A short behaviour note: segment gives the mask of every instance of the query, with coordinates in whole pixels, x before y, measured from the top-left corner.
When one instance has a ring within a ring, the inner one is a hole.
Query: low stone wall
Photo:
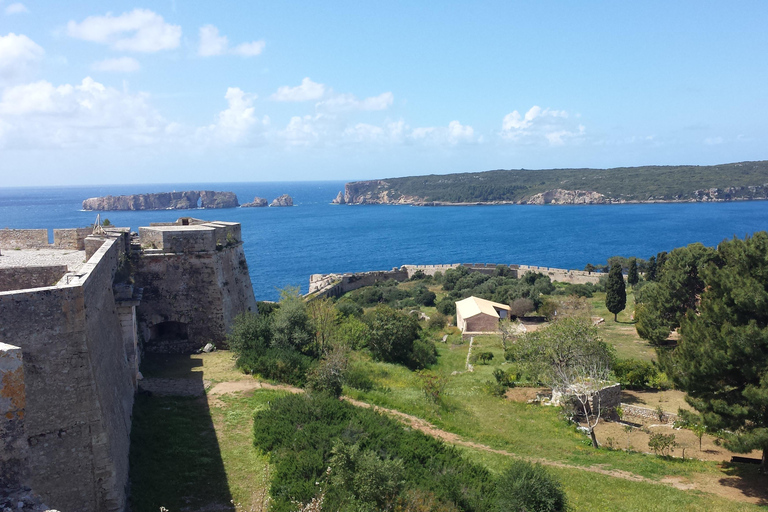
[[[315,274],[310,277],[309,295],[314,298],[325,297],[337,297],[349,292],[366,286],[370,286],[378,282],[389,280],[395,280],[401,282],[405,281],[409,278],[408,273],[405,269],[398,269],[396,268],[390,271],[375,271],[359,273],[341,274],[331,274],[325,275]]]
[[[601,412],[604,413],[613,410],[621,404],[620,400],[621,396],[621,388],[620,384],[616,383],[601,388],[598,393],[589,400],[588,409],[590,413],[596,409],[598,402]],[[552,392],[551,405],[558,405],[563,402],[563,394],[554,390]],[[575,393],[566,394],[566,396],[574,397]]]
[[[589,284],[587,283],[597,284],[600,278],[607,274],[591,272],[543,267],[524,265],[518,265],[518,278],[528,272],[541,273],[548,276],[553,281],[565,282],[572,284]]]
[[[94,228],[92,227],[65,229],[53,229],[53,247],[59,249],[85,250],[85,246],[84,242],[86,237],[92,234]]]
[[[53,286],[62,278],[67,271],[67,265],[54,265],[52,266],[24,267],[0,268],[0,292],[25,289]]]
[[[18,248],[22,249],[29,248],[39,248],[48,247],[48,229],[12,229],[6,228],[0,230],[0,249],[13,249]]]
[[[664,412],[661,420],[659,419],[659,415],[657,410],[624,403],[620,403],[621,407],[624,416],[632,416],[647,419],[662,421],[666,423],[674,423],[678,418],[678,414]]]

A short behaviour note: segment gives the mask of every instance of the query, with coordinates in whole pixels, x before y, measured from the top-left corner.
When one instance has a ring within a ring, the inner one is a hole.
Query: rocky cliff
[[[571,190],[556,189],[533,195],[529,199],[519,202],[522,204],[532,204],[537,205],[552,204],[556,205],[577,204],[605,204],[611,202],[602,194],[593,191]]]
[[[205,208],[209,209],[232,208],[239,206],[236,195],[232,192],[200,191],[184,191],[180,192],[140,194],[119,196],[108,196],[89,198],[83,201],[82,210],[97,210],[101,211],[112,210],[148,210]]]
[[[339,204],[424,204],[424,199],[419,197],[400,194],[390,189],[390,184],[384,180],[372,180],[368,181],[353,182],[345,184],[344,203]]]

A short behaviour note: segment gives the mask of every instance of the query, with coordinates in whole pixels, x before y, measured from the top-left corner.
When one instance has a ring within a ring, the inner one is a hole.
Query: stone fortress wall
[[[27,453],[26,460],[26,481],[52,505],[63,510],[123,511],[125,504],[125,488],[128,476],[128,450],[134,378],[120,330],[120,321],[112,289],[112,279],[118,267],[121,246],[114,237],[104,236],[98,250],[75,275],[67,274],[55,286],[0,292],[0,343],[21,347],[24,372],[23,384],[26,401],[24,420]],[[8,391],[4,381],[0,396]]]
[[[443,273],[447,270],[462,266],[467,267],[469,271],[492,275],[496,270],[498,264],[466,263],[456,263],[454,264],[426,265],[406,265],[387,271],[376,271],[356,273],[334,274],[314,274],[310,276],[309,289],[308,295],[318,297],[327,296],[338,297],[350,291],[382,281],[392,279],[402,282],[410,278],[419,271],[432,277],[438,271]],[[538,272],[548,276],[551,280],[575,284],[597,283],[604,274],[600,273],[524,265],[505,265],[511,270],[514,277],[519,278],[528,272]]]
[[[149,352],[187,352],[198,349],[210,341],[220,346],[224,343],[227,329],[237,315],[249,311],[256,312],[256,302],[242,245],[240,223],[208,222],[183,217],[176,223],[154,224],[139,229],[139,243],[142,256],[136,261],[135,286],[144,289],[139,307],[139,332],[144,341],[144,349]]]
[[[240,224],[181,219],[171,225],[149,226],[144,241],[124,228],[113,228],[88,237],[83,230],[59,230],[58,244],[48,244],[48,230],[0,230],[0,248],[31,249],[36,257],[64,252],[62,246],[74,250],[76,259],[88,258],[46,286],[29,288],[21,280],[0,294],[0,433],[4,441],[0,455],[0,487],[29,486],[50,505],[63,511],[108,512],[126,510],[131,414],[141,353],[149,347],[178,351],[180,346],[163,346],[162,340],[183,339],[182,348],[191,350],[209,341],[222,342],[233,317],[244,311],[257,310],[240,237]],[[25,267],[15,268],[22,276]]]

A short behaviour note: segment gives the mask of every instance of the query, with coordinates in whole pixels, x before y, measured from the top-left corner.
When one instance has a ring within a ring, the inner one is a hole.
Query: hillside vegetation
[[[756,161],[707,166],[650,166],[597,169],[496,170],[481,172],[406,177],[348,183],[346,189],[346,203],[403,203],[407,204],[437,202],[456,203],[493,202],[536,203],[578,202],[583,203],[650,201],[720,201],[768,198],[768,161]],[[554,191],[585,191],[598,193],[592,196],[576,198],[563,197],[535,196]]]

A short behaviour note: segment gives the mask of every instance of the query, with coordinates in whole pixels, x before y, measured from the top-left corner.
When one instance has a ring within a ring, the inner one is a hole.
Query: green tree
[[[637,293],[636,324],[638,335],[654,344],[660,344],[667,339],[671,331],[679,327],[681,320],[689,310],[696,310],[698,300],[705,287],[701,272],[706,265],[717,258],[716,250],[697,243],[675,249],[665,257],[664,265],[657,275],[656,282],[647,284]]]
[[[606,287],[606,306],[609,311],[614,314],[614,321],[617,322],[617,314],[625,309],[626,305],[626,290],[621,265],[614,263],[610,270]]]
[[[647,269],[645,275],[645,280],[651,282],[656,280],[657,272],[657,265],[655,256],[651,256],[648,261]]]
[[[688,393],[687,400],[700,414],[702,422],[711,431],[724,430],[732,432],[725,437],[725,446],[734,451],[743,453],[758,449],[763,451],[761,471],[768,471],[768,232],[759,232],[750,237],[722,242],[717,249],[718,260],[711,262],[702,269],[703,280],[706,286],[702,292],[697,314],[688,313],[681,323],[679,345],[670,353],[660,352],[660,361],[678,388]]]
[[[627,281],[628,284],[634,287],[639,281],[639,277],[636,258],[631,258],[629,262]]]
[[[311,321],[311,324],[314,328],[315,341],[321,354],[327,351],[338,329],[338,321],[340,314],[330,299],[326,298],[319,298],[311,301],[308,306],[308,310]]]
[[[414,341],[418,338],[420,327],[417,320],[412,316],[383,305],[379,305],[363,317],[364,322],[368,325],[369,331],[368,347],[374,359],[395,363],[406,364],[410,362]]]
[[[317,355],[315,343],[314,331],[308,311],[307,304],[301,296],[298,288],[289,287],[281,291],[280,307],[271,314],[272,326],[272,346],[281,349],[290,349],[310,355]]]
[[[568,510],[567,496],[561,485],[543,466],[525,461],[518,460],[512,462],[510,466],[501,474],[497,482],[495,506],[493,510],[497,512],[521,511],[530,512],[559,512]]]

